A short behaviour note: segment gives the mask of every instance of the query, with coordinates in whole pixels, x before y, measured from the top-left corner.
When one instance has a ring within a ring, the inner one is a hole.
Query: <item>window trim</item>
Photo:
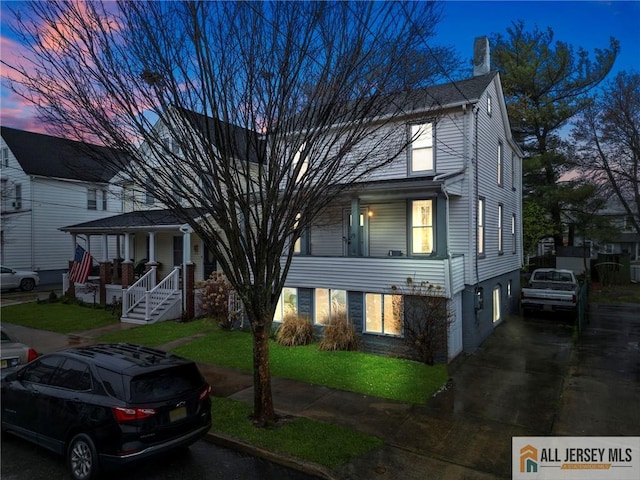
[[[419,198],[409,199],[407,204],[408,214],[408,220],[407,224],[409,232],[408,233],[408,251],[410,256],[432,256],[436,254],[436,239],[437,241],[436,230],[437,221],[436,216],[436,208],[437,198],[433,197],[426,197],[424,198]],[[414,232],[416,228],[425,229],[430,229],[431,233],[431,252],[415,252],[414,247]],[[431,224],[429,225],[424,225],[414,226],[414,220],[413,211],[415,202],[430,202],[431,212],[430,216]]]
[[[371,335],[376,335],[388,337],[401,338],[404,336],[404,299],[402,295],[385,293],[371,292],[364,292],[363,299],[363,307],[364,315],[362,329],[363,333]],[[400,297],[401,304],[400,321],[400,333],[387,333],[385,327],[384,315],[385,309],[385,297],[391,297],[391,301],[393,302],[393,297]],[[377,295],[381,297],[381,316],[380,321],[381,327],[381,331],[367,330],[367,297],[370,295]]]
[[[476,207],[477,211],[476,213],[477,217],[476,226],[476,252],[478,257],[486,257],[486,228],[485,224],[486,206],[486,197],[478,197],[477,205]]]
[[[328,292],[329,308],[329,321],[332,319],[334,314],[332,310],[332,292],[344,292],[345,296],[345,311],[347,315],[347,322],[349,319],[348,296],[348,291],[343,289],[325,288],[315,288],[313,292],[313,324],[324,327],[330,324],[328,323],[322,323],[318,321],[318,315],[317,292],[319,290],[325,290]]]
[[[436,172],[436,166],[435,145],[436,127],[434,122],[430,121],[424,121],[420,123],[411,123],[408,127],[408,135],[410,143],[408,150],[408,163],[407,168],[409,176],[418,176]],[[414,168],[413,154],[414,150],[420,150],[423,149],[430,149],[431,153],[431,164],[429,169],[422,169],[418,170]],[[414,132],[414,128],[420,129],[425,126],[430,133],[429,144],[425,146],[414,147],[415,144],[424,141],[423,137],[424,133]]]
[[[498,140],[496,157],[497,167],[497,185],[503,188],[504,180],[504,146],[502,140]]]
[[[497,221],[497,230],[498,250],[498,254],[500,255],[504,254],[504,246],[503,229],[504,231],[503,225],[503,221],[504,207],[502,203],[499,203],[497,213],[498,216]]]

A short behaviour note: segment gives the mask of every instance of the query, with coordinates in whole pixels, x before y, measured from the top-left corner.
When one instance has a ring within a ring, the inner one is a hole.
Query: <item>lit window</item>
[[[477,227],[477,253],[482,256],[485,252],[485,237],[484,239],[485,231],[484,227],[485,203],[485,198],[478,198]]]
[[[433,200],[417,200],[411,202],[412,254],[429,254],[433,252],[433,241],[434,237],[433,226]]]
[[[89,188],[87,191],[87,209],[90,210],[97,210],[97,190],[94,188]]]
[[[346,318],[347,312],[346,295],[346,291],[342,290],[322,289],[315,289],[315,324],[328,325],[331,320],[343,316]]]
[[[426,124],[414,125],[411,126],[411,137],[412,141],[411,148],[411,173],[434,171],[433,152],[433,128],[431,123],[424,123]]]
[[[499,285],[494,288],[493,293],[493,323],[498,322],[501,318],[501,289]]]
[[[503,186],[503,146],[502,142],[498,142],[497,155],[497,182],[499,186]]]
[[[296,178],[296,183],[300,182],[303,177],[307,171],[309,166],[309,162],[307,154],[305,151],[306,144],[303,143],[299,149],[295,154],[293,159],[292,166],[293,173],[295,173],[297,168],[299,169]],[[302,164],[298,168],[298,165],[302,160]]]
[[[401,335],[402,331],[402,296],[398,295],[392,295],[368,293],[365,296],[365,331],[371,333],[377,333],[391,335]]]
[[[298,304],[297,299],[298,297],[297,288],[284,287],[279,298],[274,317],[274,321],[281,322],[289,315],[296,315],[298,312]]]
[[[501,255],[503,252],[503,205],[499,203],[498,208],[498,217],[497,221],[498,221],[497,225],[498,237],[498,251]]]
[[[511,225],[511,229],[512,249],[512,253],[516,253],[516,215],[512,214]]]
[[[488,116],[491,116],[492,114],[492,98],[489,94],[487,97],[487,112]]]

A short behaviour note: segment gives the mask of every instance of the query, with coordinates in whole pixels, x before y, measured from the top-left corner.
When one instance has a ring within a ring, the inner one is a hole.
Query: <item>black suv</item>
[[[91,346],[74,348],[42,356],[13,372],[4,372],[1,385],[2,405],[2,432],[8,431],[65,456],[73,479],[80,480],[95,478],[101,469],[120,466],[179,447],[187,446],[206,434],[211,426],[211,387],[206,383],[194,362],[156,349],[130,344],[100,344]]]

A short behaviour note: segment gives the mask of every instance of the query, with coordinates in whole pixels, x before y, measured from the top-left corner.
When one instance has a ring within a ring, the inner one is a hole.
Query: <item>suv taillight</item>
[[[113,407],[112,410],[115,418],[118,423],[139,420],[153,416],[157,413],[156,409],[152,408],[142,408],[120,407]]]
[[[38,357],[38,355],[36,351],[32,348],[29,348],[27,355],[27,362],[30,362]]]
[[[205,389],[201,392],[199,396],[199,400],[202,400],[209,396],[211,392],[211,386],[209,385],[207,385]]]

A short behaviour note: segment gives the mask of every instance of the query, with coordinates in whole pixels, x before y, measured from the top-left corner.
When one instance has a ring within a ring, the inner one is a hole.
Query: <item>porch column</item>
[[[156,259],[156,239],[155,232],[148,232],[149,240],[149,257],[146,266],[145,271],[151,270],[149,269],[154,266],[158,266]]]
[[[125,259],[122,264],[122,288],[125,289],[132,285],[134,282],[134,278],[133,263],[131,259],[130,250],[130,235],[127,231],[125,234],[125,251],[124,253]]]
[[[104,307],[106,304],[106,284],[111,283],[111,262],[109,261],[108,250],[108,238],[107,234],[103,234],[102,238],[103,260],[99,263],[100,267],[99,291],[100,303]]]
[[[68,285],[67,289],[65,293],[69,298],[74,299],[75,297],[75,287],[74,282],[69,281],[69,278],[75,257],[75,252],[77,240],[77,235],[72,233],[72,256],[71,254],[72,259],[68,263],[68,271],[67,275]]]
[[[350,235],[348,247],[350,256],[361,256],[362,253],[360,247],[360,208],[359,197],[351,200],[351,223],[349,227],[349,233]]]
[[[183,234],[183,263],[182,267],[183,281],[183,287],[182,291],[183,297],[183,311],[186,319],[191,319],[195,317],[194,300],[194,290],[195,266],[191,260],[191,234],[194,230],[187,224],[180,226],[180,230]]]

